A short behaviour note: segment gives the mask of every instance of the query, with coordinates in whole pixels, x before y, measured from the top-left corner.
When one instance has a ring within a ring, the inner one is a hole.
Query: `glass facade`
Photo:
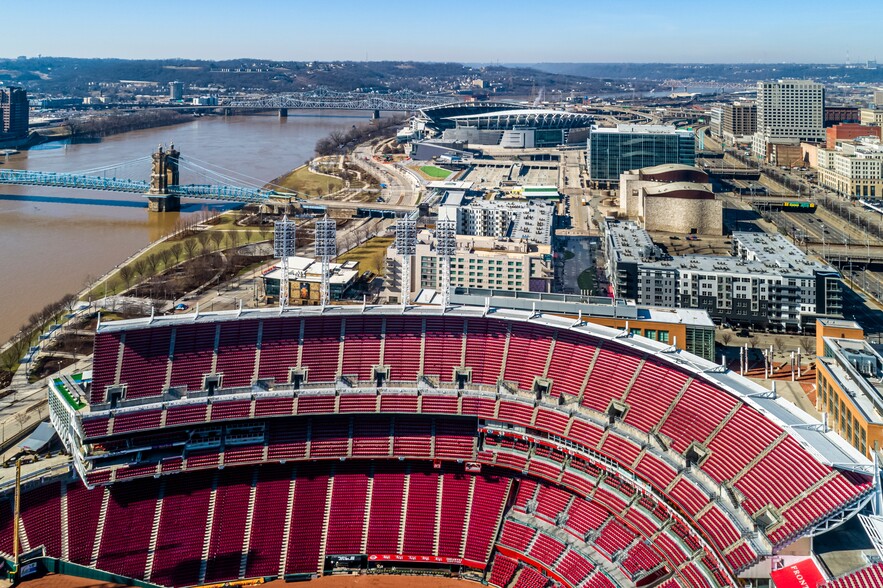
[[[589,137],[588,152],[590,179],[596,181],[618,181],[621,174],[626,171],[670,163],[695,165],[695,141],[691,132],[600,132],[593,130]]]

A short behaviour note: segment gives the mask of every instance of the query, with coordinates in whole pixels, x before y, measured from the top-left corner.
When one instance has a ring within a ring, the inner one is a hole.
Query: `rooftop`
[[[615,128],[607,127],[593,127],[592,134],[602,133],[623,134],[643,134],[692,135],[692,131],[682,130],[670,125],[650,125],[628,124],[618,124]]]
[[[864,340],[844,339],[824,337],[825,349],[831,354],[819,358],[820,368],[828,371],[851,400],[854,406],[869,423],[883,425],[883,357],[869,344]]]
[[[651,185],[644,186],[644,191],[647,195],[654,196],[663,196],[677,192],[684,192],[688,191],[695,192],[701,192],[707,195],[708,198],[713,198],[713,193],[709,184],[690,182],[658,182]]]
[[[322,266],[321,262],[308,257],[292,256],[288,258],[288,279],[319,283],[322,278]],[[358,262],[350,261],[342,264],[334,263],[329,264],[331,274],[329,278],[329,284],[346,284],[358,278]],[[265,273],[262,277],[279,280],[282,276],[281,260],[273,269]]]

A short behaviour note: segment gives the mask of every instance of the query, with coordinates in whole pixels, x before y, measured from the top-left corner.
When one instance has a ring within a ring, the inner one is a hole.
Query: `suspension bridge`
[[[304,198],[297,193],[238,172],[219,167],[195,158],[184,158],[172,145],[166,150],[161,146],[151,155],[124,162],[71,172],[53,172],[17,169],[0,169],[0,185],[39,186],[55,188],[95,190],[139,194],[148,198],[148,210],[156,212],[180,211],[180,198],[200,199],[247,204],[294,204],[306,212],[326,213],[330,210],[352,210],[363,216],[395,216],[415,213],[415,207],[380,203],[361,203]],[[130,179],[117,176],[141,167],[150,164],[149,180]],[[205,182],[182,184],[180,180],[182,171]]]

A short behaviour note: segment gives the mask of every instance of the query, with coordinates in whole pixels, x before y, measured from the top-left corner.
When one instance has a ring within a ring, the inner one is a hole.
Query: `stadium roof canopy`
[[[685,351],[620,330],[537,312],[501,308],[466,306],[443,309],[437,307],[363,306],[347,306],[278,308],[254,309],[158,316],[119,321],[103,322],[97,327],[97,334],[119,332],[134,329],[166,327],[193,324],[204,324],[251,319],[268,319],[282,317],[308,317],[385,316],[489,318],[514,322],[524,322],[586,334],[653,356],[677,369],[686,371],[695,378],[727,392],[760,412],[764,417],[781,427],[819,461],[832,467],[869,474],[873,468],[868,459],[837,434],[791,403],[777,395],[774,388],[770,390],[721,366]]]
[[[507,129],[517,126],[525,126],[555,129],[583,128],[591,126],[594,120],[593,116],[588,114],[546,109],[519,108],[486,112],[464,114],[447,117],[459,126],[476,126],[480,128],[495,129]]]

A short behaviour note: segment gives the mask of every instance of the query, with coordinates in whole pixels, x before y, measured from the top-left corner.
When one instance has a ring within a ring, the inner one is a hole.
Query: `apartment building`
[[[633,222],[606,221],[605,243],[607,258],[607,272],[616,297],[632,299],[640,305],[704,309],[717,321],[780,329],[800,329],[813,325],[817,316],[842,316],[842,286],[838,272],[831,267],[809,259],[803,252],[780,235],[738,232],[733,234],[734,251],[732,256],[667,256],[655,245],[647,232]]]

